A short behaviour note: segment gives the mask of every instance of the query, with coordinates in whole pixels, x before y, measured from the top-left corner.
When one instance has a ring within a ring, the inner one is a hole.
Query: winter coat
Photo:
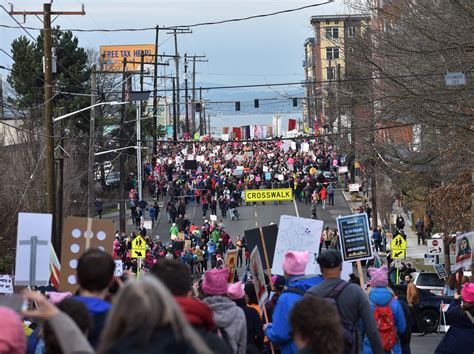
[[[214,319],[216,326],[223,335],[223,337],[227,339],[232,348],[233,352],[236,354],[246,354],[247,336],[246,318],[243,310],[236,305],[231,299],[225,296],[211,296],[205,298],[204,301],[211,309],[213,311]]]
[[[447,324],[451,326],[448,331],[444,336],[436,349],[435,354],[446,354],[450,353],[457,354],[470,354],[473,352],[474,344],[474,323],[469,318],[466,312],[461,307],[459,300],[454,300],[450,305],[445,315]],[[474,318],[474,311],[471,310],[471,314]]]
[[[284,291],[279,297],[272,316],[272,323],[267,326],[266,331],[266,335],[270,341],[280,346],[282,354],[293,354],[298,352],[298,351],[294,342],[291,338],[291,328],[289,324],[289,315],[296,302],[302,299],[303,295],[289,291]],[[321,276],[310,276],[298,275],[289,278],[286,283],[286,288],[296,288],[304,292],[318,284],[323,280]]]
[[[397,342],[392,349],[392,353],[397,354],[401,354],[400,336],[405,332],[406,328],[406,322],[405,317],[402,306],[397,298],[394,298],[393,293],[389,289],[384,287],[385,288],[372,288],[369,294],[370,306],[373,315],[375,315],[376,306],[385,306],[391,301],[390,305],[393,315],[395,326],[397,333]],[[373,353],[368,337],[364,335],[363,346],[363,354],[369,354]]]
[[[99,339],[103,329],[104,329],[108,312],[111,307],[111,304],[102,299],[94,297],[75,296],[73,299],[82,303],[86,305],[87,309],[93,320],[93,330],[88,334],[88,338],[91,345],[95,348],[99,345]]]

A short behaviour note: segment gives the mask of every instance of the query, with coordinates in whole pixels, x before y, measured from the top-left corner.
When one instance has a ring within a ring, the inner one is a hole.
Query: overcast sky
[[[197,70],[199,82],[225,84],[249,84],[275,82],[301,81],[303,77],[302,61],[304,56],[303,44],[305,39],[313,35],[309,22],[312,15],[340,13],[344,11],[342,0],[334,3],[291,13],[265,18],[233,23],[194,28],[193,33],[179,36],[179,45],[180,54],[206,54],[210,62],[198,64]],[[271,12],[324,2],[325,0],[303,0],[285,1],[263,0],[226,0],[222,1],[204,0],[185,1],[181,0],[53,0],[52,11],[78,11],[84,2],[86,16],[62,16],[55,20],[54,24],[66,28],[127,28],[180,25],[242,17]],[[99,45],[154,43],[154,31],[140,32],[106,33],[75,33],[81,46],[99,49]],[[41,10],[43,1],[33,0],[1,0],[2,5],[9,9],[8,1],[13,2],[16,10]],[[1,48],[10,52],[10,45],[13,39],[25,33],[21,30],[1,28]],[[165,52],[172,54],[175,46],[169,34],[160,32],[160,53]],[[36,17],[28,16],[25,25],[33,27],[41,27],[42,23]],[[0,8],[2,24],[15,25],[14,21]],[[5,54],[0,51],[0,64],[11,67],[11,62]],[[17,16],[18,21],[24,22],[22,16]],[[38,31],[30,31],[36,37]]]

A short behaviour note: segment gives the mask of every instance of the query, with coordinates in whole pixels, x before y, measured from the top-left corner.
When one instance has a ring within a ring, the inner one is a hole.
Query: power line
[[[172,30],[177,27],[189,27],[189,28],[215,25],[238,22],[274,16],[289,13],[296,12],[307,9],[317,7],[328,4],[334,2],[334,0],[330,0],[323,3],[313,4],[302,6],[300,7],[283,10],[251,16],[236,18],[207,22],[198,23],[181,25],[177,25],[166,27],[160,27],[160,29],[167,30]],[[82,32],[129,32],[152,31],[156,31],[156,26],[151,27],[133,28],[105,29],[64,29],[65,31]],[[13,26],[5,25],[1,24],[0,27],[8,28],[13,29],[18,29],[18,26]],[[43,30],[40,28],[23,26],[22,28],[32,30]]]

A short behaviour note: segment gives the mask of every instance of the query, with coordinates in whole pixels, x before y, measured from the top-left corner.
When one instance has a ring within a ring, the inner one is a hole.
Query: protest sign
[[[60,284],[59,290],[63,292],[71,291],[74,294],[78,287],[76,276],[76,271],[78,260],[87,249],[92,248],[98,248],[112,255],[113,253],[113,242],[116,229],[114,221],[110,220],[78,217],[67,216],[64,221],[62,237]]]
[[[262,308],[268,296],[268,292],[266,287],[264,275],[262,263],[259,254],[258,248],[256,245],[251,253],[250,258],[250,268],[257,297],[260,308]]]
[[[191,244],[191,240],[185,240],[184,243],[184,250],[188,250],[192,248]]]
[[[439,278],[440,279],[444,279],[448,277],[448,275],[443,264],[434,264],[433,266]]]
[[[114,276],[119,277],[121,277],[123,274],[123,264],[122,260],[118,260],[118,259],[114,261],[115,263],[115,265]]]
[[[210,218],[210,220],[213,221],[217,221],[217,215],[212,215],[211,213]]]
[[[355,214],[346,216],[338,217],[337,222],[340,237],[339,238],[340,245],[343,258],[344,261],[351,261],[372,259],[372,249],[370,241],[368,219],[367,214],[363,214]]]
[[[262,227],[263,238],[263,242],[265,242],[265,248],[267,252],[270,266],[273,262],[274,253],[277,239],[278,232],[278,228],[277,224],[273,224],[266,226]],[[244,235],[249,249],[253,249],[257,245],[262,260],[265,260],[265,257],[263,253],[263,249],[264,249],[260,232],[260,228],[253,228],[255,229],[245,230]]]
[[[13,294],[13,285],[12,276],[7,274],[3,275],[0,275],[0,293],[7,294]]]
[[[457,270],[461,268],[466,269],[470,268],[472,263],[472,245],[474,238],[474,231],[472,231],[467,233],[456,236],[456,248],[455,269]]]
[[[45,286],[49,284],[50,274],[50,253],[52,225],[52,214],[25,213],[18,213],[17,243],[15,269],[15,285],[34,285]]]
[[[309,259],[306,268],[306,274],[314,274],[319,268],[316,263],[316,259],[318,255],[321,234],[323,229],[323,221],[292,216],[282,215],[280,220],[272,265],[272,273],[278,275],[283,275],[283,269],[282,267],[285,255],[289,251],[309,251]]]
[[[225,257],[225,268],[229,268],[229,272],[228,283],[231,284],[234,282],[235,273],[237,260],[238,251],[237,249],[227,250]]]

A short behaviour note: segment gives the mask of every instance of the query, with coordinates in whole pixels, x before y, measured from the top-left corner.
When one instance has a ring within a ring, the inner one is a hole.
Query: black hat
[[[342,261],[342,257],[340,251],[339,251],[331,249],[329,250],[323,250],[319,255],[317,259],[317,261],[321,268],[335,268],[341,265]]]

